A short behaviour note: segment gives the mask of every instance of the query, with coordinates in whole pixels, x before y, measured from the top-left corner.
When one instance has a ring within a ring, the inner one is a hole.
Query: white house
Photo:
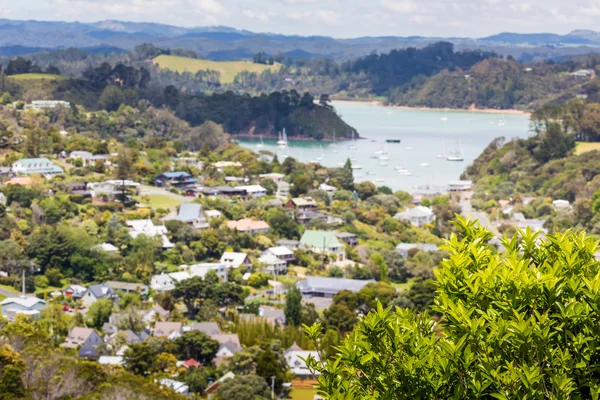
[[[174,379],[172,379],[165,378],[160,380],[160,384],[163,386],[168,387],[177,393],[183,395],[188,395],[189,393],[189,386],[182,382],[173,380]]]
[[[254,198],[259,198],[264,197],[268,194],[267,193],[266,189],[259,185],[249,185],[245,186],[241,186],[237,188],[245,190],[247,191],[249,197]]]
[[[326,192],[331,199],[333,196],[338,190],[336,187],[323,183],[319,185],[319,190]]]
[[[169,273],[167,274],[163,273],[156,275],[152,276],[151,281],[150,287],[154,290],[158,292],[169,291],[175,289],[175,283],[191,278],[191,276],[188,272],[183,271],[179,272]]]
[[[63,174],[64,170],[60,167],[52,163],[49,159],[45,158],[27,158],[19,160],[12,164],[12,169],[15,174],[22,174],[26,175],[33,174],[39,174],[47,178],[50,178],[56,175]]]
[[[191,226],[197,229],[206,229],[210,227],[207,218],[203,212],[201,204],[191,203],[183,203],[180,207],[177,215],[163,218],[164,221],[172,220],[176,220],[182,222]]]
[[[219,218],[223,217],[223,215],[220,211],[216,210],[206,210],[205,213],[207,219]]]
[[[202,263],[188,266],[186,265],[179,266],[183,271],[187,271],[191,277],[199,277],[204,278],[207,273],[212,270],[216,273],[219,278],[226,282],[227,280],[227,268],[226,264],[222,263]]]
[[[158,321],[160,322],[156,322],[153,334],[154,337],[166,337],[172,340],[177,338],[177,337],[181,336],[182,330],[182,322],[162,322]]]
[[[314,376],[311,372],[307,367],[306,363],[304,360],[311,356],[318,362],[320,359],[319,353],[316,351],[306,351],[300,348],[295,342],[291,347],[284,352],[284,357],[291,371],[296,377],[301,378],[311,378]]]
[[[554,200],[552,203],[556,211],[567,211],[572,209],[570,202],[566,200]]]
[[[170,242],[167,236],[168,231],[165,226],[160,225],[154,225],[150,219],[145,220],[130,220],[125,222],[130,229],[129,234],[134,239],[140,235],[145,235],[149,237],[159,236],[161,240],[164,249],[173,248],[174,244]]]
[[[280,199],[286,199],[289,197],[290,193],[290,184],[282,180],[277,182],[277,186],[276,197]]]
[[[246,253],[232,252],[224,252],[220,260],[220,263],[225,264],[227,268],[231,268],[236,269],[243,265],[247,266],[251,265],[248,259],[248,255]]]
[[[14,320],[18,314],[28,315],[35,319],[37,319],[41,310],[45,308],[47,304],[44,300],[34,297],[21,296],[19,297],[9,297],[0,302],[0,307],[2,312],[2,316],[10,321]]]
[[[266,174],[260,174],[259,177],[261,180],[266,178],[271,179],[276,183],[283,180],[285,178],[285,174],[277,173],[268,173]]]
[[[280,259],[281,260],[288,262],[292,261],[295,259],[294,254],[294,252],[287,247],[283,246],[274,246],[276,247],[271,247],[265,250],[262,254],[263,255],[271,255],[276,257]]]
[[[86,291],[82,297],[82,301],[86,306],[90,306],[97,301],[106,298],[113,300],[118,297],[115,292],[113,288],[108,285],[104,283],[103,284],[95,285],[88,287]]]
[[[258,262],[266,265],[265,271],[269,273],[285,274],[287,271],[287,262],[278,258],[271,254],[265,254],[258,258]]]
[[[397,213],[394,217],[396,219],[408,222],[412,225],[418,227],[422,227],[423,225],[432,223],[434,221],[435,217],[432,209],[427,207],[421,206],[416,206],[418,207],[411,208],[401,213]]]
[[[466,180],[456,180],[454,181],[450,181],[448,184],[448,191],[451,192],[467,192],[472,190],[472,181]]]

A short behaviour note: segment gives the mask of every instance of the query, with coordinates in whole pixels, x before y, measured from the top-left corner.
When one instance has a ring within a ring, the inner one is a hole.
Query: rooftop
[[[300,241],[303,245],[315,248],[323,248],[323,246],[328,247],[341,247],[342,245],[338,240],[334,232],[324,231],[310,230],[304,231],[304,233]]]
[[[370,283],[374,282],[374,280],[358,280],[343,278],[333,278],[325,277],[307,276],[305,280],[299,281],[298,280],[297,285],[301,290],[303,292],[313,292],[334,294],[342,290],[348,290],[352,292],[358,292],[365,286]]]
[[[266,222],[262,221],[257,221],[246,218],[236,221],[228,221],[226,224],[228,228],[233,229],[240,231],[247,231],[258,230],[269,229],[270,227]]]

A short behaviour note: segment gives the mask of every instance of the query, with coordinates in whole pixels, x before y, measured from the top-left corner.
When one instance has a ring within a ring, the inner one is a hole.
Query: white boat
[[[448,121],[447,111],[446,109],[445,114],[444,116],[440,118],[442,121]]]
[[[494,121],[490,121],[489,123],[490,125],[494,125],[497,123]]]
[[[321,160],[323,160],[324,156],[323,152],[323,148],[321,144],[320,147],[321,156],[317,157],[316,159],[320,161]]]
[[[461,148],[460,141],[456,141],[458,142],[458,149],[456,150],[451,151],[448,157],[447,156],[447,161],[451,161],[455,162],[460,161],[464,161],[464,159]]]
[[[404,171],[406,172],[401,172],[400,175],[405,176],[412,176],[412,172],[408,171]]]
[[[383,155],[379,157],[379,160],[384,161],[388,161],[390,159],[388,155]]]
[[[382,178],[378,178],[374,180],[376,181],[374,182],[382,182],[386,181]]]
[[[420,166],[423,167],[429,167],[430,165],[430,164],[426,162],[424,162],[420,163]]]
[[[409,150],[411,150],[414,149],[410,146],[408,146],[404,149]]]
[[[502,120],[499,120],[497,124],[499,126],[504,126],[505,124],[506,123]]]
[[[362,166],[358,165],[352,165],[351,169],[352,168],[354,170],[361,170],[362,168]]]
[[[388,166],[388,163],[386,162],[380,162],[379,165],[382,166]]]
[[[262,143],[257,144],[256,147],[258,148],[262,148],[264,147],[264,143],[262,137],[262,135],[260,135],[260,142]]]
[[[443,142],[443,152],[436,155],[436,158],[441,159],[447,158],[447,156],[445,146],[445,142]]]
[[[384,153],[385,152],[381,149],[380,149],[376,151],[375,152],[376,155],[380,155]]]
[[[287,148],[288,146],[287,136],[284,128],[279,140],[278,139],[277,145],[278,143],[279,148]]]
[[[352,131],[352,140],[351,145],[348,146],[348,149],[355,150],[357,148],[355,144],[355,138],[354,131]]]

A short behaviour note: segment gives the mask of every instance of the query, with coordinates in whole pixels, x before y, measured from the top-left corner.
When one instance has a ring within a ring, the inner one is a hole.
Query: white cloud
[[[417,5],[414,1],[410,0],[383,0],[382,3],[385,7],[393,11],[406,14],[411,13],[417,10]]]
[[[335,12],[328,10],[322,10],[322,9],[317,11],[317,17],[322,21],[328,24],[336,24],[339,22],[339,18],[337,14]]]
[[[414,15],[409,17],[409,20],[418,24],[430,23],[435,21],[438,19],[434,16],[428,15]]]
[[[291,5],[302,4],[311,4],[315,2],[317,0],[283,0],[284,3],[287,4]]]
[[[287,17],[288,18],[294,20],[302,20],[307,18],[311,16],[312,14],[312,12],[308,11],[304,12],[291,12],[286,15]]]
[[[250,18],[259,20],[260,21],[266,24],[269,20],[269,16],[263,13],[257,12],[250,10],[243,10],[243,14]]]

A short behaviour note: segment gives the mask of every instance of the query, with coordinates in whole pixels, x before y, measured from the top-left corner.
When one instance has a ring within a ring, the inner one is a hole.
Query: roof
[[[237,334],[228,334],[222,333],[220,334],[210,335],[212,339],[217,341],[218,343],[223,344],[230,342],[236,344],[241,348],[240,342],[239,338]]]
[[[291,351],[303,351],[303,349],[295,342],[294,342],[291,347],[287,349],[284,353],[284,354]]]
[[[338,240],[334,232],[324,231],[310,230],[304,231],[304,233],[300,241],[303,245],[315,248],[323,248],[325,243],[325,247],[338,247],[342,246]]]
[[[9,297],[0,302],[0,306],[5,306],[11,304],[17,304],[25,308],[31,308],[38,304],[47,304],[44,300],[34,297],[21,296],[19,297]]]
[[[25,186],[31,185],[33,182],[32,178],[28,177],[15,177],[5,182],[5,185],[12,185],[10,184]]]
[[[297,206],[314,206],[316,207],[318,205],[316,201],[311,197],[306,197],[304,198],[292,198],[291,201]]]
[[[115,246],[109,243],[103,243],[94,247],[94,249],[107,252],[117,252],[119,249]]]
[[[247,254],[245,253],[231,252],[224,252],[220,259],[220,262],[232,267],[233,268],[238,268],[245,262],[247,258]]]
[[[220,335],[222,333],[217,323],[215,322],[195,322],[190,325],[190,330],[196,330],[210,336],[216,335]]]
[[[159,175],[159,176],[163,176],[169,179],[188,178],[192,176],[188,173],[183,171],[176,171],[174,172],[165,172]]]
[[[101,284],[95,285],[88,287],[88,291],[92,293],[97,299],[100,299],[108,296],[112,296],[114,295],[114,291],[110,286],[105,283]]]
[[[185,383],[178,381],[176,381],[172,379],[165,378],[160,380],[160,384],[168,387],[175,391],[177,393],[184,394],[188,392],[189,391],[189,387]]]
[[[516,221],[522,221],[527,220],[522,212],[517,212],[519,213],[513,213],[512,218]]]
[[[68,335],[61,347],[68,348],[75,348],[85,343],[91,334],[92,335],[94,332],[94,330],[90,328],[79,327],[75,327],[70,330]]]
[[[296,246],[300,245],[301,244],[300,241],[296,240],[285,239],[281,239],[276,242],[276,243],[281,246],[289,245]]]
[[[271,247],[266,250],[268,251],[274,255],[279,257],[282,256],[289,256],[295,254],[290,249],[284,246],[278,246],[274,247]]]
[[[263,187],[259,185],[247,185],[245,186],[241,186],[238,188],[245,190],[249,193],[266,192],[266,189]]]
[[[357,237],[357,235],[352,233],[346,232],[337,232],[335,233],[336,237],[341,238],[353,238]]]
[[[370,283],[375,282],[374,280],[359,280],[343,278],[333,278],[325,277],[307,276],[305,280],[297,282],[297,285],[302,292],[314,292],[334,294],[342,290],[348,290],[352,292],[358,292],[365,286]]]
[[[266,222],[262,221],[257,221],[246,218],[236,221],[229,221],[225,224],[231,229],[234,229],[240,231],[247,231],[258,230],[269,229],[270,227]]]
[[[436,245],[420,243],[419,244],[413,243],[401,243],[396,246],[396,250],[403,250],[408,251],[415,248],[426,252],[435,252],[440,250],[438,246]]]
[[[202,218],[202,205],[194,203],[183,203],[180,207],[177,216],[173,217],[165,218],[165,220],[177,220],[183,222],[188,222],[196,220]]]
[[[115,281],[109,281],[105,283],[114,290],[125,290],[129,291],[146,290],[148,289],[148,286],[140,283],[121,282]]]
[[[258,262],[268,265],[278,265],[285,264],[287,265],[286,261],[282,260],[275,256],[270,254],[264,254],[258,258]]]
[[[206,216],[209,217],[213,218],[217,218],[222,216],[222,214],[220,211],[216,210],[206,210],[205,213]]]
[[[260,174],[259,177],[262,178],[272,178],[281,179],[285,177],[285,175],[280,173],[268,173],[266,174]]]
[[[47,158],[26,158],[16,161],[13,165],[13,170],[15,164],[19,164],[29,173],[62,173],[64,169],[54,164]]]
[[[154,337],[161,336],[170,336],[174,332],[180,333],[182,330],[182,323],[178,322],[156,322],[154,332]]]
[[[319,190],[326,191],[332,191],[334,192],[338,190],[339,189],[335,187],[324,183],[323,183],[319,185]]]
[[[399,213],[395,214],[395,218],[412,218],[429,217],[433,215],[433,211],[430,208],[422,206],[418,206],[416,207],[407,209],[406,211]]]
[[[100,356],[98,360],[99,365],[100,364],[107,365],[122,365],[123,363],[123,357],[121,356]]]

